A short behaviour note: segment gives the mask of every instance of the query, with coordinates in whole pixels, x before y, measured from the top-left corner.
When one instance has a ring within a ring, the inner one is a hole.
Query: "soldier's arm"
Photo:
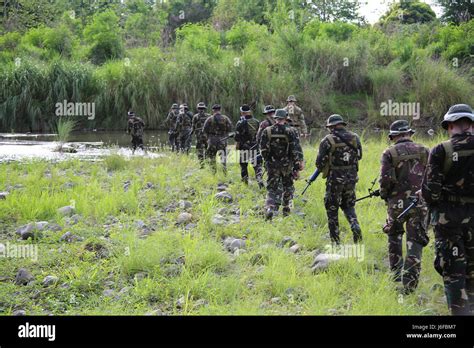
[[[318,154],[316,160],[316,167],[320,169],[323,169],[327,164],[329,160],[329,153],[331,146],[330,142],[325,137],[321,142],[319,148]]]
[[[307,126],[305,121],[305,117],[302,111],[301,110],[300,119],[301,132],[304,134],[308,134],[308,131]]]
[[[291,158],[293,158],[294,162],[298,162],[303,163],[304,158],[303,155],[303,151],[300,143],[299,138],[296,133],[288,129],[288,134],[290,141]]]
[[[268,142],[269,140],[266,132],[263,132],[260,141],[260,150],[261,154],[265,161],[268,161],[268,155],[269,157],[268,148]]]
[[[442,192],[443,184],[445,177],[443,171],[444,161],[445,157],[445,153],[444,149],[442,145],[439,145],[432,149],[428,159],[428,163],[423,180],[422,185],[422,195],[426,202],[430,205],[436,204],[439,200]]]
[[[395,184],[394,177],[394,171],[395,169],[392,164],[392,158],[389,151],[386,150],[382,155],[381,162],[381,169],[379,182],[380,186],[380,197],[384,200],[388,199],[392,192]]]
[[[360,138],[361,137],[357,136],[357,146],[359,158],[358,157],[359,161],[362,159],[363,155],[362,147]]]

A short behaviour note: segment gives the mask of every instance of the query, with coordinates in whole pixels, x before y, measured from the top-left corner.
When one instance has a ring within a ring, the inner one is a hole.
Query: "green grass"
[[[414,294],[401,298],[390,279],[387,258],[387,239],[381,230],[386,214],[384,203],[377,198],[359,203],[357,209],[364,235],[365,256],[363,261],[349,259],[333,265],[324,273],[312,274],[310,267],[316,250],[324,251],[329,241],[323,199],[325,184],[319,178],[307,192],[305,201],[299,196],[294,201],[295,209],[306,213],[305,218],[294,214],[285,219],[278,217],[268,224],[254,209],[264,205],[264,193],[257,190],[255,181],[248,188],[239,181],[240,172],[238,165],[231,165],[227,179],[220,172],[214,177],[209,169],[199,170],[199,162],[193,157],[169,154],[159,159],[135,158],[128,160],[113,155],[102,162],[68,161],[54,164],[46,162],[0,164],[0,191],[20,183],[24,187],[13,190],[6,200],[0,200],[0,243],[29,244],[33,241],[17,241],[16,228],[31,221],[54,221],[64,227],[63,232],[47,232],[39,242],[39,255],[37,263],[29,259],[0,258],[0,280],[0,312],[8,316],[16,309],[25,309],[28,314],[64,314],[141,315],[158,309],[166,314],[205,315],[258,315],[386,315],[449,314],[441,289],[433,289],[434,284],[442,284],[442,279],[433,269],[434,242],[424,249],[420,286]],[[372,181],[378,174],[380,156],[387,143],[377,140],[365,140],[365,153],[360,168],[359,196],[365,195]],[[219,209],[230,205],[214,200],[218,182],[229,182],[229,191],[238,201],[232,206],[240,209],[241,223],[222,227],[211,225],[211,219]],[[180,200],[191,200],[194,228],[187,230],[175,224],[180,208],[173,212],[164,212],[163,208]],[[227,236],[247,237],[246,253],[234,255],[224,249],[222,239]],[[67,226],[66,219],[56,213],[57,208],[67,205],[73,202],[82,217],[77,225]],[[37,283],[27,286],[17,286],[12,282],[19,267],[30,269]],[[301,253],[293,254],[277,246],[284,236],[289,236],[303,246]],[[308,178],[314,169],[315,147],[307,145],[305,149],[307,167],[302,176]],[[348,224],[341,214],[340,218],[343,242],[351,244],[352,238]],[[85,245],[104,245],[108,251],[108,257],[99,258],[94,251],[87,251]],[[138,219],[157,230],[146,238],[140,238]],[[82,241],[71,243],[59,242],[59,237],[67,231],[82,237]],[[45,288],[40,283],[46,275],[56,275],[60,279],[56,286]],[[103,291],[109,287],[116,292],[112,297],[103,297]],[[305,184],[303,180],[296,182],[297,193],[301,192]],[[125,192],[122,184],[129,180],[131,184]],[[275,303],[270,302],[275,296],[281,299]],[[147,183],[153,183],[153,188],[146,188]],[[111,224],[112,215],[118,222]],[[183,305],[175,306],[179,298]],[[115,297],[124,288],[122,295]]]

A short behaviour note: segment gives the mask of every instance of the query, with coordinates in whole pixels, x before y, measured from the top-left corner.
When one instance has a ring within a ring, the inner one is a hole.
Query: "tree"
[[[386,13],[381,17],[380,21],[385,24],[392,22],[398,22],[402,24],[427,23],[432,21],[436,19],[436,14],[427,3],[422,3],[418,0],[400,0],[400,2],[394,3]]]
[[[470,0],[437,0],[437,2],[443,9],[443,13],[442,20],[449,23],[458,24],[471,20],[474,16],[474,2]]]
[[[304,3],[306,7],[312,15],[321,21],[326,22],[332,21],[353,22],[363,22],[365,19],[358,14],[360,7],[359,1],[355,0],[309,0]]]
[[[84,37],[88,43],[92,45],[90,53],[90,57],[93,63],[97,64],[101,64],[110,59],[115,59],[122,58],[124,51],[120,28],[118,24],[119,19],[113,11],[109,10],[95,15],[91,24],[87,25],[84,30]]]

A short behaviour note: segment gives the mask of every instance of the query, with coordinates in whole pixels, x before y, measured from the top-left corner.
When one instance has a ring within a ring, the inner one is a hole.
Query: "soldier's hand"
[[[304,162],[302,161],[297,163],[300,171],[303,171],[304,169]]]

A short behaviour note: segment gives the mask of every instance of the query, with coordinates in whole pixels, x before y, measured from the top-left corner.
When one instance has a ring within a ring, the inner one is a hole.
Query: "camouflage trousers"
[[[189,153],[189,151],[191,146],[191,142],[192,138],[191,129],[186,129],[182,131],[181,131],[179,135],[179,150],[184,153],[184,152]]]
[[[388,202],[388,214],[386,223],[383,229],[388,236],[388,247],[390,268],[395,281],[402,283],[406,292],[409,293],[417,289],[421,268],[422,251],[429,241],[426,231],[425,219],[427,211],[425,207],[418,207],[413,209],[404,217],[402,221],[397,221],[397,217],[403,212],[405,206],[398,208],[398,202]],[[404,260],[403,256],[403,236],[405,232],[404,223],[406,226],[406,255]]]
[[[284,209],[289,209],[293,195],[295,190],[293,181],[294,181],[291,168],[287,167],[281,167],[267,166],[267,196],[265,206],[266,209],[271,209],[277,212],[281,204]]]
[[[171,151],[177,151],[179,148],[178,137],[176,132],[172,130],[171,129],[168,133],[168,138],[169,144],[171,148]]]
[[[458,208],[437,215],[437,222],[434,228],[436,239],[435,247],[436,251],[435,268],[443,278],[448,305],[453,315],[474,315],[474,204],[470,207]],[[466,218],[463,220],[459,219],[462,217]]]
[[[131,142],[133,151],[134,151],[138,148],[140,148],[143,150],[144,150],[144,146],[143,137],[141,136],[136,136],[132,135],[132,140]]]
[[[227,174],[227,142],[223,141],[219,141],[220,137],[218,137],[217,140],[212,138],[208,140],[208,143],[205,156],[208,160],[211,167],[214,173],[218,172],[217,171],[216,160],[216,155],[218,155],[219,161],[222,165],[224,174]]]
[[[362,241],[362,234],[355,210],[355,202],[356,198],[355,191],[355,183],[344,184],[332,182],[331,180],[327,180],[326,187],[326,191],[324,201],[328,219],[328,224],[331,240],[334,244],[340,244],[339,218],[338,220],[339,207],[341,208],[346,218],[350,224],[351,230],[352,230],[354,243],[358,243]]]
[[[253,166],[255,173],[257,182],[261,185],[263,185],[263,160],[261,156],[257,151],[251,152],[251,157],[249,158],[245,155],[241,155],[246,152],[240,152],[240,157],[241,177],[243,182],[248,183],[249,177],[248,171],[248,167],[249,163]]]
[[[197,136],[196,145],[197,156],[199,161],[200,161],[202,167],[204,166],[205,156],[206,156],[207,140],[206,138],[203,138],[199,136]]]

